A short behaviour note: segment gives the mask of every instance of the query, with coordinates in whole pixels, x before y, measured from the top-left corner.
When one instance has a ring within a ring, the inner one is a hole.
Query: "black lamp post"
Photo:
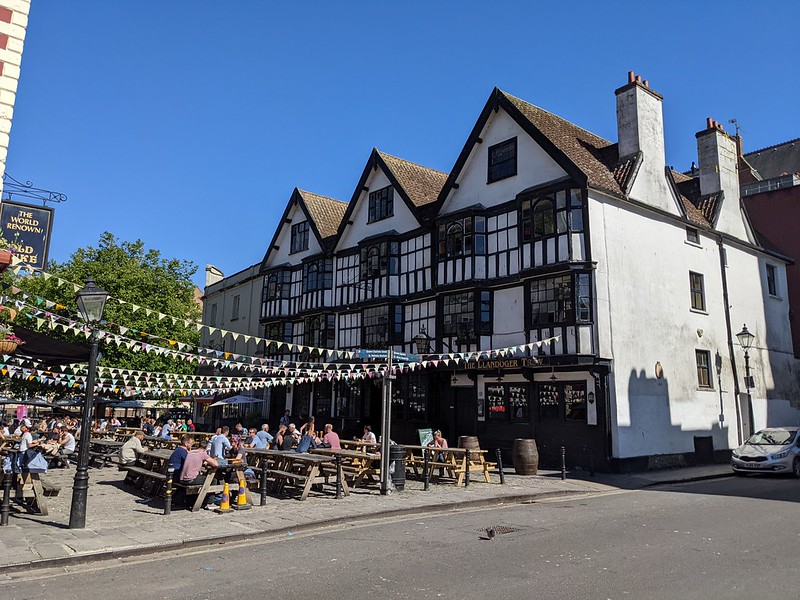
[[[87,277],[85,285],[76,295],[76,300],[81,316],[91,329],[91,344],[86,391],[83,408],[77,468],[74,480],[69,526],[70,529],[80,529],[85,528],[88,485],[89,444],[91,435],[91,420],[93,404],[94,384],[98,351],[98,331],[97,326],[102,318],[104,310],[109,294],[95,285],[91,277]]]
[[[745,384],[748,401],[748,411],[752,411],[752,400],[751,395],[752,379],[750,374],[749,355],[749,349],[752,347],[755,337],[747,328],[745,323],[741,332],[735,334],[744,352],[745,366]]]

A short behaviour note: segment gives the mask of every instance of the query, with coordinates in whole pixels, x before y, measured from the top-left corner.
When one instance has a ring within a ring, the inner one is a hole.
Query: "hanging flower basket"
[[[0,340],[0,355],[8,355],[13,354],[16,350],[20,342],[13,340],[6,340]]]
[[[13,253],[9,250],[0,250],[0,274],[4,271],[11,265]]]

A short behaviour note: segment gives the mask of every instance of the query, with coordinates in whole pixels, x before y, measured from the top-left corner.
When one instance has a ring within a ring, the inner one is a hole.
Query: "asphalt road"
[[[800,570],[796,567],[800,545],[800,481],[790,479],[732,478],[610,493],[503,508],[373,523],[314,533],[247,542],[71,568],[69,573],[43,572],[22,576],[2,585],[0,597],[7,599],[106,598],[117,600],[152,598],[186,599],[263,598],[446,598],[639,599],[704,599],[800,598]],[[487,539],[486,528],[495,528],[495,539]]]

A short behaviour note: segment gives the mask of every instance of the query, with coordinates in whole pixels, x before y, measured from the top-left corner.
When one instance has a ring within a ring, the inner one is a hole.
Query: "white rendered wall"
[[[208,333],[204,328],[201,332],[201,346],[217,348],[225,340],[225,351],[251,355],[255,354],[258,344],[254,339],[246,340],[245,336],[261,337],[260,316],[260,306],[263,283],[263,277],[258,275],[260,264],[256,264],[219,281],[211,286],[206,287],[203,298],[203,324],[211,327],[211,306],[217,304],[216,323],[215,328],[224,329],[239,335],[226,334],[224,338],[220,332]],[[238,319],[232,319],[233,300],[236,295],[240,297]]]
[[[353,224],[347,226],[337,244],[336,250],[351,248],[358,245],[361,240],[393,230],[403,233],[417,229],[419,225],[415,217],[399,193],[397,189],[394,190],[393,211],[393,216],[368,224],[369,198],[370,192],[374,192],[390,185],[390,181],[381,168],[370,173],[365,184],[369,191],[362,191],[356,201],[357,203],[349,218]]]
[[[694,451],[694,436],[713,436],[715,449],[737,446],[737,429],[733,378],[728,347],[718,249],[715,240],[702,232],[699,246],[687,242],[685,225],[590,191],[589,207],[593,257],[597,264],[596,280],[599,351],[601,358],[612,359],[614,376],[611,385],[611,407],[613,455],[620,458]],[[788,324],[786,302],[778,299],[765,311],[761,286],[744,283],[759,281],[757,253],[727,246],[727,269],[733,333],[737,333],[745,321],[757,331],[766,328],[767,321]],[[758,359],[765,378],[777,368],[786,374],[797,371],[790,364],[791,344],[787,327],[784,336],[771,339],[775,351]],[[698,387],[694,350],[709,350],[713,366],[716,352],[722,356],[721,388],[714,374],[713,390]],[[691,310],[689,270],[704,275],[706,312]],[[787,386],[778,385],[774,392],[784,398],[798,398],[797,383]],[[739,348],[734,349],[741,380],[745,374]],[[661,380],[655,378],[655,363],[660,361],[665,375]],[[764,385],[776,385],[774,378]],[[775,406],[788,403],[778,399]]]
[[[291,223],[287,223],[282,221],[279,225],[280,229],[274,244],[278,246],[278,250],[271,249],[266,266],[271,267],[282,264],[288,263],[296,265],[301,263],[303,259],[320,253],[322,250],[309,222],[309,240],[308,249],[297,253],[291,253],[291,231],[293,226],[301,223],[307,221],[305,214],[302,210],[297,202],[294,202],[286,218],[291,219]]]
[[[504,110],[500,110],[489,117],[480,135],[484,142],[474,145],[457,181],[459,188],[451,191],[439,214],[447,214],[477,204],[482,204],[487,207],[512,200],[523,190],[529,187],[564,178],[567,174]],[[487,185],[488,161],[488,147],[517,136],[517,175]]]

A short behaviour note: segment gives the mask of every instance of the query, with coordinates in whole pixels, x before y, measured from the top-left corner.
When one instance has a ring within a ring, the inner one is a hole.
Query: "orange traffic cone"
[[[251,508],[247,501],[246,492],[246,484],[245,480],[240,480],[239,485],[239,489],[237,497],[237,501],[233,508],[237,510],[246,510]]]
[[[222,499],[219,507],[215,512],[222,513],[229,512],[231,507],[230,506],[230,497],[229,486],[227,482],[225,482],[224,487],[222,494]]]

